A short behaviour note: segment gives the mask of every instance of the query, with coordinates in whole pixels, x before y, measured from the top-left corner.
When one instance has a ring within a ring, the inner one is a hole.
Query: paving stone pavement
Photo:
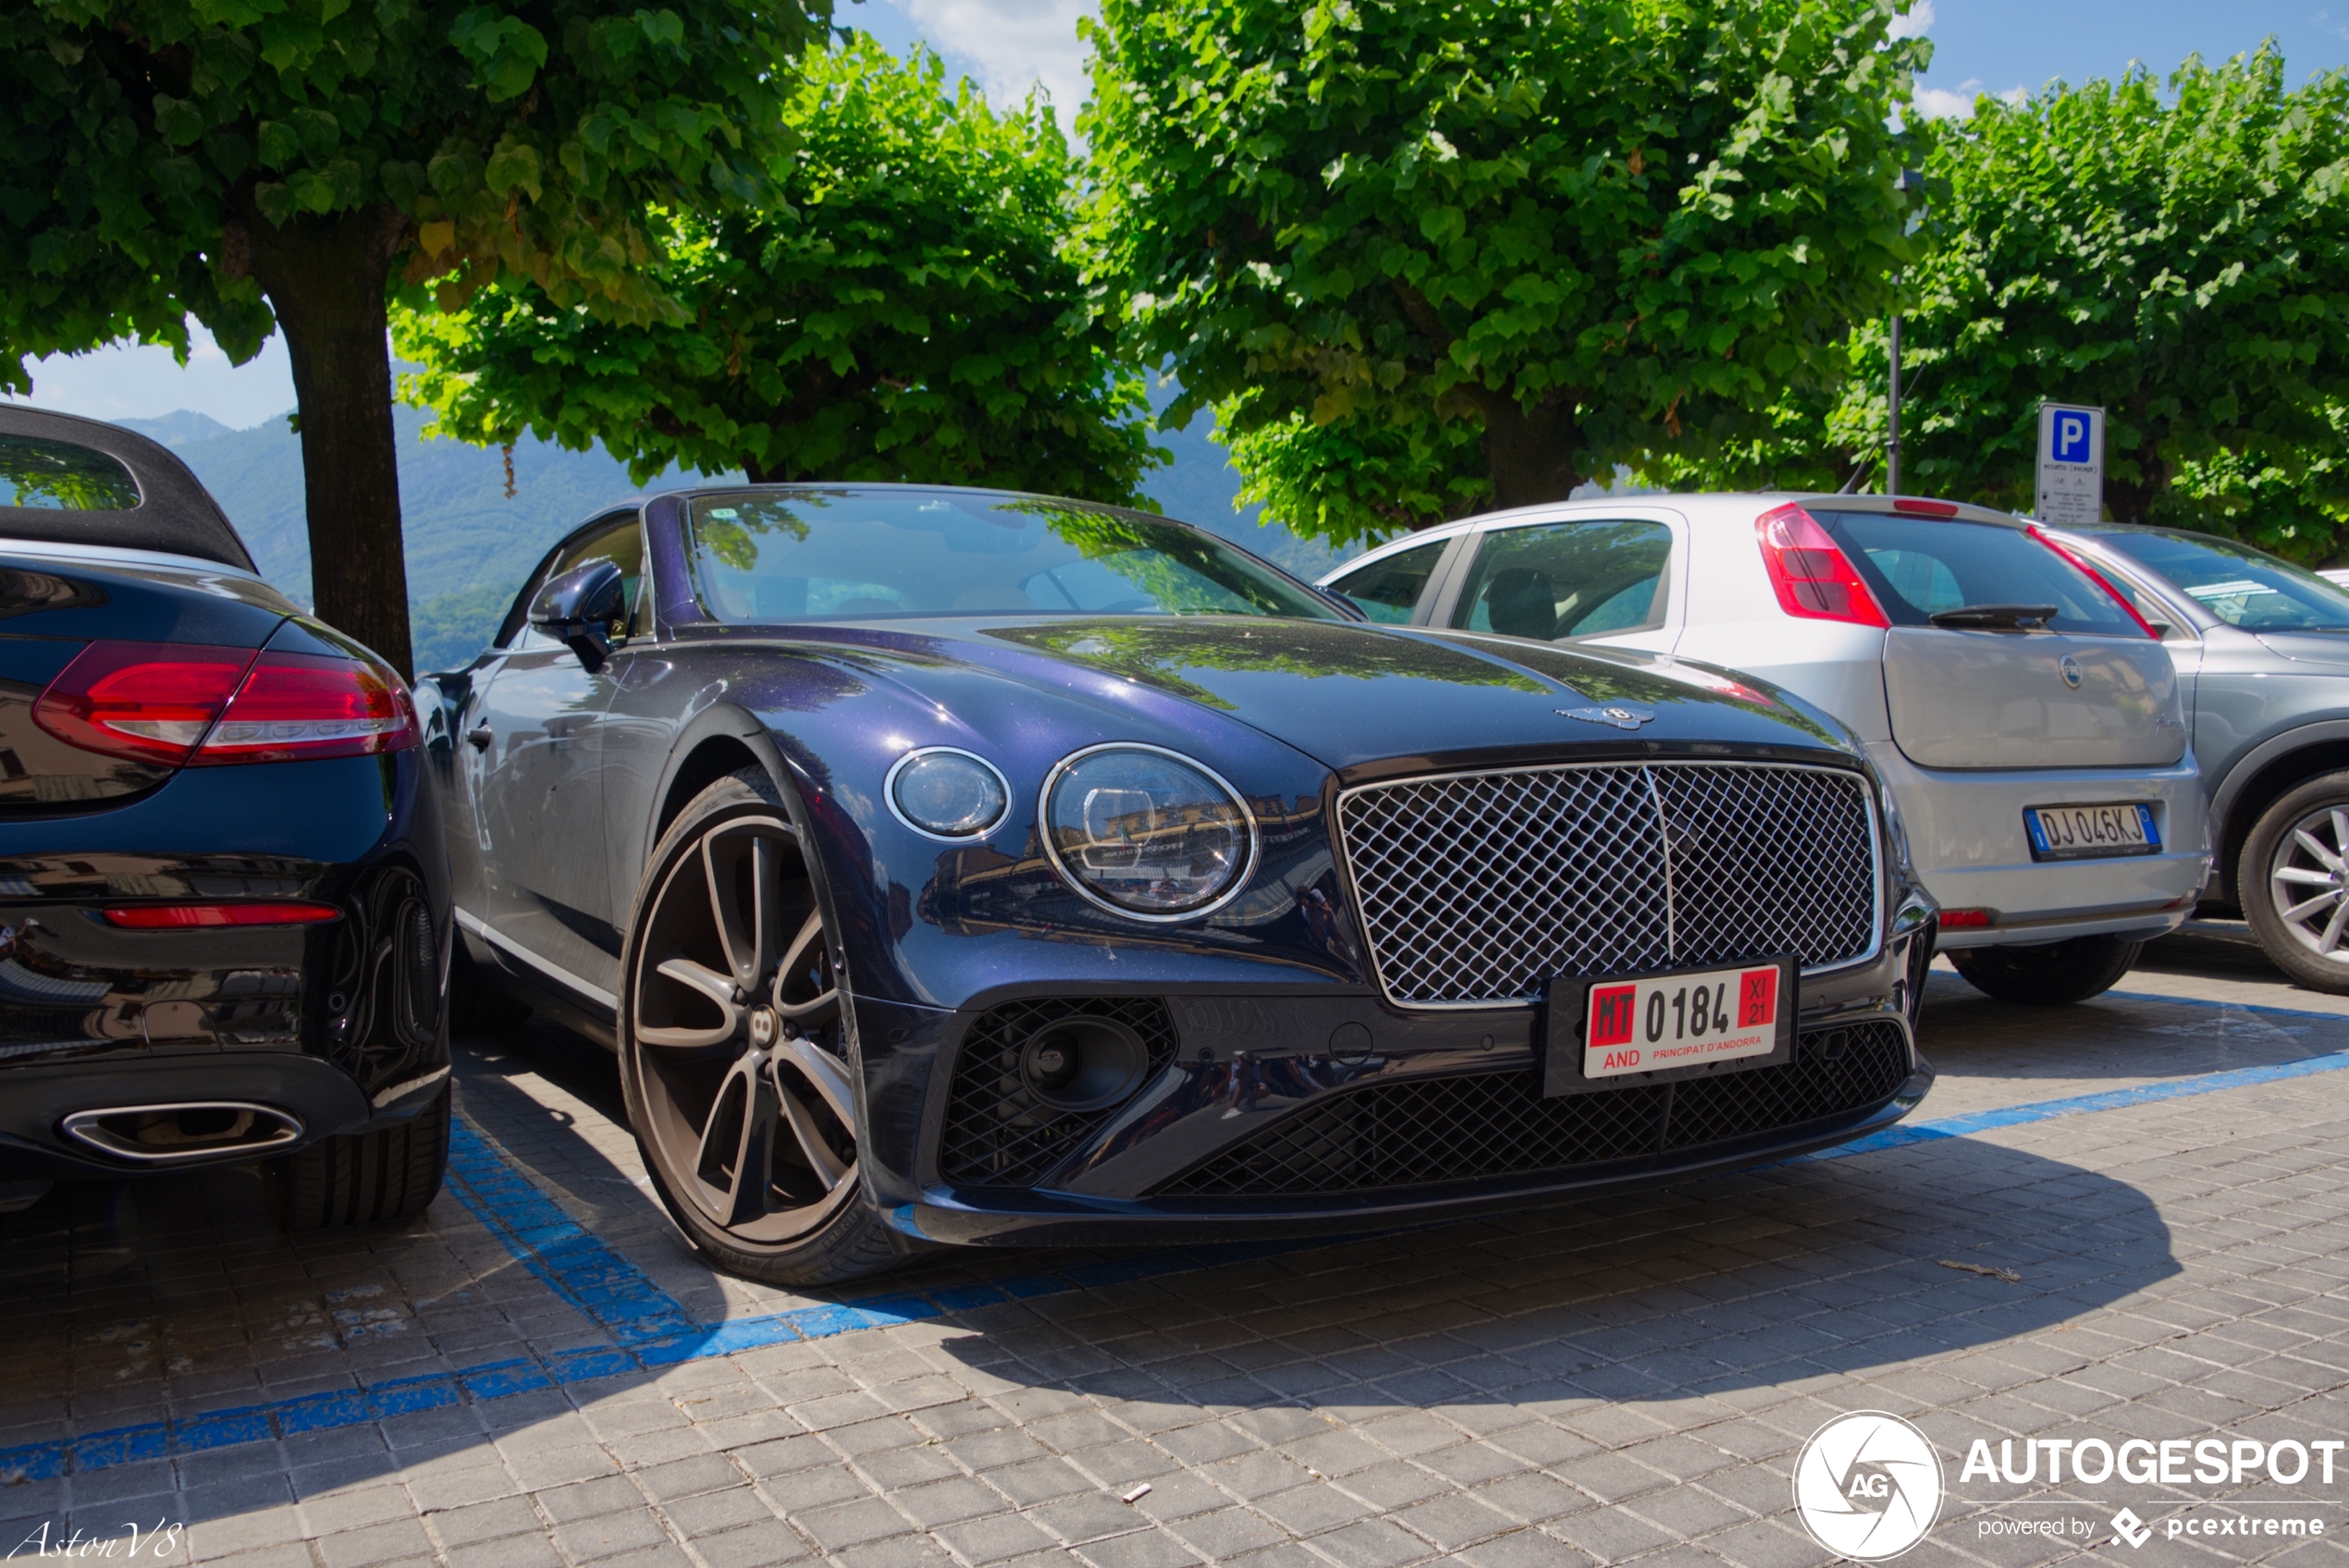
[[[1873,1409],[1912,1419],[1941,1452],[1950,1501],[1908,1562],[2035,1563],[2097,1552],[2149,1562],[2335,1561],[2349,1532],[2349,1453],[2318,1450],[2336,1480],[2088,1484],[1960,1474],[1974,1441],[2044,1457],[2033,1441],[2321,1443],[2349,1439],[2349,1072],[2300,1072],[2349,1051],[2349,1017],[2213,943],[2179,940],[2116,997],[2057,1013],[2005,1009],[1937,974],[1925,1046],[1943,1075],[1920,1121],[2241,1073],[2239,1084],[1459,1225],[1228,1256],[944,1255],[852,1295],[992,1302],[782,1338],[845,1298],[759,1288],[713,1273],[683,1246],[646,1190],[606,1058],[551,1029],[465,1048],[460,1104],[491,1166],[511,1170],[709,1336],[681,1361],[557,1288],[452,1192],[406,1231],[289,1242],[272,1231],[260,1179],[242,1171],[143,1186],[72,1186],[0,1229],[0,1553],[140,1530],[141,1561],[300,1564],[1002,1564],[1728,1562],[1761,1568],[1830,1561],[1793,1517],[1789,1476],[1803,1439],[1833,1415]],[[2325,1537],[2199,1534],[2208,1522],[2320,1519]],[[2141,1550],[2110,1540],[2123,1504],[2156,1529]]]

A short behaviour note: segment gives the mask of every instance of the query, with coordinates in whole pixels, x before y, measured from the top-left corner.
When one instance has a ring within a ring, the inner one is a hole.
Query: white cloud
[[[1914,91],[1913,107],[1920,118],[1963,119],[1971,118],[1977,97],[1983,93],[1983,84],[1979,79],[1972,79],[1950,90],[1919,85]],[[1994,94],[2008,104],[2020,104],[2028,97],[2027,90],[2019,85]]]
[[[1900,39],[1924,36],[1934,25],[1936,15],[1933,0],[1915,0],[1905,15],[1895,18],[1888,30],[1890,38]]]
[[[1064,129],[1069,128],[1088,92],[1085,46],[1076,31],[1079,17],[1097,15],[1097,0],[895,0],[952,65],[967,67],[993,103],[1008,106],[1023,100],[1031,87],[1040,82],[1050,94]]]
[[[1961,119],[1971,117],[1976,94],[1971,90],[1979,83],[1971,83],[1958,91],[1921,86],[1915,89],[1912,102],[1915,112],[1923,118]]]

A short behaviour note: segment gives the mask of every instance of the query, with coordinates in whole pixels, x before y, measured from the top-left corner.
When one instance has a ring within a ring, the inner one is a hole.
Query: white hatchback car
[[[2003,1000],[2056,1005],[2099,994],[2129,969],[2142,943],[2186,919],[2209,867],[2206,810],[2171,661],[2152,629],[2102,580],[2019,519],[1986,508],[1904,496],[1718,494],[1639,496],[1549,505],[1478,517],[1400,539],[1328,574],[1322,582],[1380,621],[1647,650],[1753,674],[1821,708],[1858,734],[1894,797],[1918,872],[1943,909],[1938,945],[1974,986]]]

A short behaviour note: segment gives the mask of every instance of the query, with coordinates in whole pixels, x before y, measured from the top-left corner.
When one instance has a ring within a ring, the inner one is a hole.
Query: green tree
[[[786,205],[716,218],[656,214],[659,251],[652,275],[683,310],[674,318],[612,321],[519,278],[484,291],[461,315],[404,314],[398,325],[400,353],[427,368],[403,380],[403,395],[436,409],[440,429],[480,443],[509,443],[526,429],[577,449],[600,440],[643,480],[674,463],[709,472],[739,467],[756,480],[891,480],[992,484],[1113,501],[1128,500],[1151,462],[1140,377],[1115,366],[1116,325],[1064,251],[1074,217],[1075,165],[1044,101],[999,114],[966,81],[949,92],[937,56],[922,50],[902,62],[861,36],[804,62],[805,79],[781,111],[799,145],[776,174]]]
[[[0,13],[0,382],[26,387],[25,356],[83,349],[130,333],[184,349],[191,312],[240,361],[254,353],[274,325],[286,333],[299,402],[316,606],[321,615],[408,668],[409,632],[386,338],[387,293],[401,282],[452,308],[502,277],[525,277],[563,302],[636,321],[672,312],[641,270],[654,251],[641,214],[654,201],[681,211],[751,205],[768,199],[790,61],[820,31],[830,0],[668,0],[646,9],[617,0],[16,0]]]
[[[1903,286],[1903,488],[2025,510],[2033,504],[2037,404],[2047,398],[2108,408],[2106,507],[2112,518],[2213,526],[2307,559],[2331,555],[2349,503],[2341,437],[2349,411],[2349,76],[2331,71],[2287,91],[2283,57],[2266,48],[2214,67],[2191,58],[2163,84],[2141,70],[2072,89],[2060,83],[2015,105],[1982,98],[1970,122],[1936,128],[1926,168],[1942,241]],[[1878,322],[1854,337],[1853,378],[1842,401],[1814,432],[1823,449],[1855,452],[1882,442],[1886,346]]]
[[[1184,387],[1169,423],[1212,404],[1254,497],[1294,525],[1341,540],[1566,495],[1585,476],[1647,450],[1702,450],[1753,435],[1763,409],[1790,387],[1836,384],[1848,324],[1884,309],[1889,273],[1911,259],[1899,137],[1886,127],[1930,46],[1888,37],[1896,0],[1565,0],[1536,6],[1454,0],[1103,0],[1088,115],[1098,190],[1088,232],[1096,272],[1131,290],[1131,345],[1141,359],[1170,364]]]

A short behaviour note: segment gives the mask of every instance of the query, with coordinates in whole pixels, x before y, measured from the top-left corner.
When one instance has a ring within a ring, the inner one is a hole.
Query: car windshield
[[[2164,530],[2086,530],[2110,548],[2159,574],[2224,623],[2247,631],[2349,630],[2349,593],[2294,565],[2248,546],[2206,535]]]
[[[1177,615],[1208,614],[1343,619],[1341,610],[1268,565],[1193,528],[1133,513],[1050,498],[940,489],[812,489],[704,494],[689,503],[687,528],[700,602],[712,616],[730,624],[990,614]]]

